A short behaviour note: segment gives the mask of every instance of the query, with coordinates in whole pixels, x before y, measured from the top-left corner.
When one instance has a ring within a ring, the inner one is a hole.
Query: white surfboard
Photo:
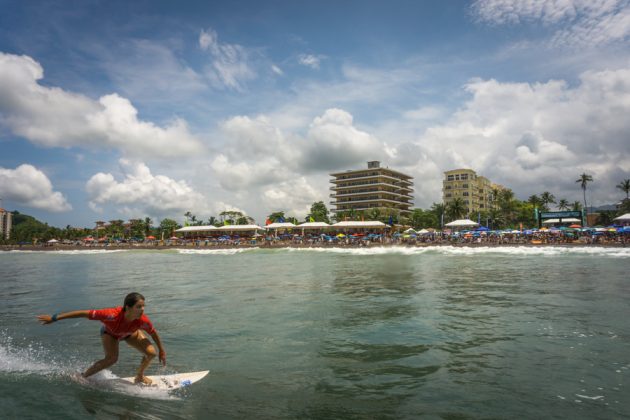
[[[140,386],[163,390],[173,390],[186,387],[204,378],[210,371],[199,371],[197,372],[192,372],[164,375],[148,375],[146,376],[152,380],[152,385],[140,385]],[[130,384],[135,384],[134,377],[128,377],[124,378],[111,379],[115,381],[123,381]]]

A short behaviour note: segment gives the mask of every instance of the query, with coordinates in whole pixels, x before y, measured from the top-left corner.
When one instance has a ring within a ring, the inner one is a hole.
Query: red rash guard
[[[117,307],[95,310],[90,310],[88,316],[89,320],[99,320],[104,324],[105,332],[119,340],[124,339],[138,330],[141,329],[152,335],[155,331],[155,330],[151,322],[147,316],[143,314],[140,318],[129,322],[124,317],[123,307]]]

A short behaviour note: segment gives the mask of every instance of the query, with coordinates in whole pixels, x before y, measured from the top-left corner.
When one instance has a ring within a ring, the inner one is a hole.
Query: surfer
[[[82,310],[59,313],[52,315],[39,315],[38,319],[43,324],[49,324],[63,319],[78,318],[84,317],[93,320],[101,321],[102,325],[100,333],[105,355],[103,359],[96,362],[81,375],[86,378],[116,363],[118,359],[119,349],[119,342],[123,340],[143,354],[142,360],[135,377],[135,382],[150,385],[152,380],[144,375],[145,370],[156,355],[155,348],[148,339],[147,334],[152,337],[159,350],[159,359],[164,366],[166,362],[166,353],[159,336],[148,317],[144,314],[145,300],[143,295],[134,292],[126,296],[122,307],[92,310]]]

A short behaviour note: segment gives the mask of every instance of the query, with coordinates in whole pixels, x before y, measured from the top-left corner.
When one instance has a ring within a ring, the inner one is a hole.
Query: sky
[[[372,160],[414,177],[414,206],[425,209],[440,201],[444,171],[465,167],[513,190],[519,200],[548,190],[558,199],[583,200],[578,179],[581,173],[593,175],[586,194],[589,207],[619,202],[626,195],[615,187],[630,175],[630,0],[342,1],[61,1],[57,2],[0,0],[0,167],[0,207],[26,213],[55,226],[94,226],[94,221],[151,217],[155,224],[167,217],[182,222],[188,210],[203,220],[227,210],[239,210],[263,224],[267,215],[278,210],[302,220],[314,202],[323,201],[330,208],[330,172],[364,168]]]

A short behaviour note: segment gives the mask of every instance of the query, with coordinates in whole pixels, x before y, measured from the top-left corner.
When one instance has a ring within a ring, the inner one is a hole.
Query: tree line
[[[551,204],[556,204],[558,209],[580,211],[586,207],[586,190],[593,177],[584,173],[576,180],[583,192],[584,203],[578,201],[570,202],[565,199],[556,199],[555,195],[547,191],[532,195],[525,200],[517,200],[511,189],[492,190],[493,207],[473,214],[468,214],[468,207],[461,198],[457,198],[446,205],[434,202],[429,209],[414,208],[409,215],[401,214],[397,209],[383,208],[376,208],[365,211],[355,210],[333,213],[329,211],[323,201],[314,202],[303,221],[332,223],[342,221],[371,220],[410,226],[417,229],[424,228],[440,229],[446,222],[468,217],[492,229],[517,228],[521,226],[536,226],[535,210],[549,211]],[[91,237],[105,237],[112,240],[144,240],[151,237],[158,239],[171,237],[177,229],[183,227],[177,221],[167,218],[161,220],[158,226],[154,226],[151,218],[123,220],[115,219],[94,228],[76,228],[69,225],[64,228],[53,227],[41,222],[30,216],[13,211],[13,226],[9,240],[0,239],[0,243],[31,243],[35,240],[42,242],[52,239],[73,241]],[[198,218],[189,211],[184,214],[184,225],[189,226],[211,225],[216,226],[254,224],[255,220],[239,211],[225,210],[217,216],[211,216],[207,219]],[[615,187],[624,192],[626,196],[617,210],[600,211],[597,224],[610,225],[617,216],[630,211],[630,179],[625,179]],[[283,221],[300,224],[297,217],[287,215],[285,211],[275,211],[266,216],[265,224]]]

